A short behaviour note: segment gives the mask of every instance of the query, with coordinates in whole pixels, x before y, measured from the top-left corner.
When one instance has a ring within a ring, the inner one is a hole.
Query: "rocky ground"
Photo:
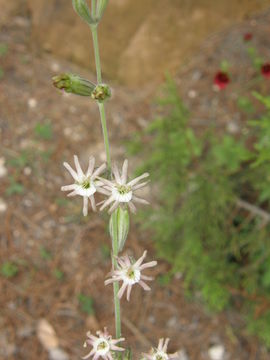
[[[0,127],[1,149],[0,175],[1,247],[0,260],[1,264],[0,287],[1,291],[0,334],[0,359],[30,360],[35,359],[77,359],[85,353],[83,346],[86,331],[106,326],[113,332],[113,318],[112,287],[104,287],[104,278],[110,269],[109,239],[105,223],[106,218],[92,213],[86,220],[81,216],[81,199],[66,199],[59,189],[70,180],[62,165],[63,160],[70,162],[74,153],[78,154],[86,165],[88,155],[94,154],[100,162],[105,157],[97,107],[88,100],[74,96],[67,96],[53,89],[49,80],[54,74],[65,71],[74,71],[93,79],[93,74],[51,56],[32,52],[29,40],[29,20],[25,17],[16,17],[0,34],[2,53],[0,60],[3,73],[0,82]],[[169,285],[163,286],[159,276],[170,270],[168,264],[159,260],[159,266],[151,272],[159,279],[153,283],[150,294],[136,289],[129,304],[123,300],[123,329],[128,345],[135,349],[136,359],[162,336],[171,337],[170,351],[180,350],[179,359],[201,360],[241,360],[270,359],[270,355],[256,339],[245,332],[242,320],[237,313],[227,312],[216,315],[207,313],[196,299],[187,299],[184,295],[181,273],[177,275]],[[235,103],[240,88],[247,93],[250,80],[257,80],[248,58],[242,36],[247,31],[253,31],[255,45],[266,60],[270,60],[269,33],[270,12],[266,12],[260,16],[240,24],[221,34],[216,35],[205,42],[200,52],[180,71],[177,80],[180,92],[191,111],[191,122],[197,130],[204,129],[215,121],[220,129],[238,133],[244,130],[245,119],[237,109]],[[118,87],[114,88],[114,95],[107,107],[109,128],[113,157],[120,161],[125,155],[124,143],[134,131],[143,130],[156,109],[151,104],[156,90],[150,86],[136,91]],[[149,251],[149,258],[154,257],[153,245],[148,235],[138,230],[137,224],[133,221],[131,234],[127,245],[128,251],[137,258],[146,247]],[[233,80],[228,91],[217,93],[212,88],[213,73],[223,59],[230,61],[230,71]],[[269,91],[269,84],[256,83],[263,91]],[[9,45],[6,55],[3,44]]]

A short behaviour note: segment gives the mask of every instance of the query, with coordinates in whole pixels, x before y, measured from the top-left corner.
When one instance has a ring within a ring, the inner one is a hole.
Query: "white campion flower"
[[[97,179],[98,176],[103,173],[106,168],[106,163],[103,164],[94,171],[95,163],[95,158],[91,156],[89,159],[89,166],[85,174],[82,170],[78,158],[75,154],[74,156],[74,160],[76,171],[66,162],[63,163],[64,166],[69,172],[75,181],[73,184],[60,187],[62,191],[72,191],[67,196],[74,196],[79,195],[83,197],[83,215],[87,217],[88,211],[88,199],[90,199],[91,204],[93,211],[96,211],[96,207],[94,195],[99,190],[99,186],[103,184],[99,181]]]
[[[104,332],[98,331],[96,332],[97,336],[92,335],[90,331],[87,334],[87,338],[84,344],[84,348],[88,345],[92,346],[92,347],[91,351],[85,356],[81,358],[83,359],[87,359],[91,357],[95,360],[98,360],[100,356],[101,358],[105,360],[113,360],[113,357],[111,351],[124,351],[125,349],[116,345],[117,344],[125,340],[125,338],[113,339],[112,338],[112,337],[108,332],[106,328],[104,328]]]
[[[110,205],[109,211],[110,215],[114,210],[116,210],[118,206],[127,204],[131,212],[135,213],[136,211],[135,203],[149,204],[149,202],[139,197],[135,196],[135,191],[147,185],[149,181],[142,182],[140,181],[144,179],[150,175],[145,173],[138,177],[128,182],[128,178],[127,174],[128,170],[128,160],[125,160],[123,164],[122,169],[121,175],[116,165],[114,163],[112,166],[112,170],[114,178],[114,181],[107,180],[99,177],[99,179],[104,185],[100,191],[109,198],[99,204],[103,204],[100,208],[101,211]]]
[[[169,341],[169,338],[163,339],[159,339],[158,347],[156,348],[152,348],[149,354],[147,354],[143,353],[143,360],[167,360],[171,359],[176,358],[178,357],[178,353],[170,354],[167,353],[167,349]]]
[[[148,251],[144,251],[143,255],[135,262],[133,263],[128,255],[126,255],[123,257],[117,257],[118,269],[112,270],[109,274],[112,278],[105,280],[105,285],[115,282],[122,281],[122,285],[118,293],[119,300],[123,295],[127,288],[127,299],[129,302],[132,288],[137,282],[143,289],[147,291],[151,290],[150,287],[142,280],[146,280],[150,281],[154,279],[148,276],[142,275],[141,271],[147,268],[157,266],[157,261],[153,261],[142,264],[146,256],[147,252]]]

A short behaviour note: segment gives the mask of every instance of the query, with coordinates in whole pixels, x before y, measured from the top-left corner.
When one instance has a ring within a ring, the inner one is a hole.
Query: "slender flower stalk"
[[[107,162],[109,173],[111,173],[111,162],[109,140],[107,128],[106,117],[104,102],[98,102],[103,134]],[[98,85],[102,83],[102,78],[100,57],[99,50],[98,39],[97,26],[90,26],[92,34],[94,50],[97,78]],[[121,337],[121,325],[120,302],[117,296],[119,289],[119,283],[114,283],[114,299],[115,321],[116,337],[119,338]],[[114,258],[118,256],[118,250],[119,252],[118,243],[117,233],[115,226],[115,229],[112,240],[113,254],[112,265],[114,269],[116,265]],[[92,0],[92,7],[93,15],[95,14],[95,10],[96,0]]]

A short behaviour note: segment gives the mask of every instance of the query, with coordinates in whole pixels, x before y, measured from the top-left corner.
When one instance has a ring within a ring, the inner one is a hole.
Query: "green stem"
[[[111,165],[110,150],[108,134],[107,127],[106,119],[106,115],[105,110],[104,103],[98,103],[98,107],[99,107],[101,121],[103,134],[105,150],[106,152],[106,156],[109,173],[111,172]]]
[[[98,41],[97,26],[91,26],[92,35],[94,48],[95,59],[97,76],[97,80],[98,84],[102,83],[101,67],[100,58]]]
[[[111,163],[109,141],[106,120],[106,116],[104,103],[98,103],[103,133],[104,142],[106,154],[108,168],[111,173]],[[119,290],[119,283],[115,282],[113,286],[114,292],[115,321],[116,338],[121,338],[121,324],[120,305],[120,301],[117,295]],[[91,26],[91,29],[93,40],[96,67],[97,79],[98,84],[102,83],[101,67],[99,50],[97,30],[97,26]],[[113,256],[112,261],[113,269],[116,269],[117,265],[116,258],[118,255],[118,244],[117,221],[117,216],[113,214],[113,239],[112,237]],[[95,5],[95,1],[93,1],[91,6]]]
[[[100,114],[103,133],[104,142],[107,162],[109,173],[111,173],[111,165],[110,150],[108,133],[107,129],[106,116],[104,103],[98,103],[99,107]],[[102,83],[101,67],[99,49],[98,42],[97,27],[95,26],[91,26],[91,29],[93,40],[96,67],[97,79],[98,84]]]
[[[115,322],[116,338],[120,338],[121,336],[121,322],[120,305],[120,301],[117,295],[118,295],[119,289],[119,282],[114,282],[113,288],[114,292],[114,297],[115,317]],[[116,258],[118,255],[118,246],[117,217],[117,213],[116,211],[112,214],[113,228],[113,236],[112,241],[113,253],[112,262],[114,271],[117,267],[117,263]]]

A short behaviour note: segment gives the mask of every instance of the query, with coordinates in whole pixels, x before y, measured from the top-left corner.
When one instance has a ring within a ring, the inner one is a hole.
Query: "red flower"
[[[252,33],[245,33],[243,37],[243,40],[246,42],[250,41],[253,37]]]
[[[261,67],[261,73],[265,78],[269,78],[270,80],[270,63],[264,63]]]
[[[220,72],[217,72],[214,78],[214,83],[220,90],[223,89],[229,84],[230,80],[228,73],[222,71],[218,71]]]

